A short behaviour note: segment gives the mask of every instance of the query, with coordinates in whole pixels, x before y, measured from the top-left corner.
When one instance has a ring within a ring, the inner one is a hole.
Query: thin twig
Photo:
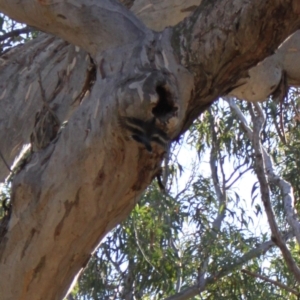
[[[279,137],[281,142],[285,145],[287,144],[285,138],[282,134],[280,128],[279,128],[277,120],[276,121],[277,113],[274,117],[272,114],[272,118],[273,118],[276,131]]]
[[[242,257],[238,258],[232,263],[225,266],[218,272],[214,274],[207,278],[205,282],[206,284],[200,291],[201,292],[208,288],[209,285],[214,284],[219,280],[229,274],[236,270],[240,267],[245,264],[252,259],[257,258],[264,254],[276,245],[272,241],[268,241],[261,244],[255,248],[244,254]],[[198,295],[199,293],[199,289],[197,285],[193,285],[177,294],[171,296],[164,299],[165,300],[186,300]],[[294,234],[291,232],[287,232],[289,233],[283,234],[283,237],[286,241],[294,237]]]
[[[260,183],[260,186],[262,201],[263,202],[274,241],[280,249],[289,269],[294,275],[298,282],[300,282],[300,270],[296,262],[292,256],[287,246],[283,240],[278,228],[275,218],[275,215],[271,203],[269,184],[266,177],[265,158],[264,160],[263,149],[260,140],[260,135],[261,127],[264,121],[264,116],[258,104],[254,105],[257,113],[253,120],[254,127],[253,132],[253,144],[255,152],[256,158],[256,168],[255,166],[257,176]]]
[[[226,183],[228,183],[235,174],[235,173],[239,171],[240,169],[241,168],[246,165],[247,165],[247,162],[245,162],[241,164],[237,167],[236,167],[229,177],[230,178],[226,179]]]
[[[287,291],[292,293],[296,295],[296,296],[300,296],[300,292],[297,291],[291,288],[286,285],[274,280],[268,278],[259,274],[251,272],[245,269],[242,269],[241,272],[242,272],[253,277],[261,279],[265,281],[273,284],[279,287],[280,288],[287,290]]]
[[[135,239],[138,247],[142,254],[142,255],[146,261],[147,263],[148,261],[149,265],[153,267],[154,271],[158,273],[160,276],[161,274],[151,262],[149,258],[146,255],[139,242],[139,239],[137,231],[135,224],[133,224],[135,236]]]
[[[225,177],[224,170],[222,173],[222,167],[221,170],[223,178],[223,189],[221,189],[218,176],[217,161],[218,152],[217,149],[217,138],[216,133],[214,127],[214,122],[211,110],[209,110],[210,116],[210,128],[212,136],[212,146],[210,156],[210,165],[213,182],[218,201],[219,205],[218,213],[213,222],[212,221],[212,226],[210,234],[211,237],[210,242],[212,244],[217,237],[223,221],[225,217],[226,213],[226,191],[224,186],[225,182]],[[199,268],[198,273],[198,289],[201,290],[205,287],[207,283],[207,279],[205,277],[209,263],[209,255],[204,253],[204,257],[202,258],[202,262]],[[222,162],[219,163],[222,164]]]
[[[247,172],[252,169],[252,167],[248,167],[247,169],[239,173],[239,175],[230,185],[226,186],[226,189],[228,189],[232,187],[232,186],[237,180],[241,178],[241,176],[242,176]]]
[[[1,42],[9,38],[19,36],[21,34],[25,34],[30,32],[34,30],[30,27],[26,26],[26,27],[19,29],[14,30],[6,33],[0,36],[0,42]]]
[[[239,118],[246,133],[253,145],[255,152],[256,159],[255,160],[255,169],[260,185],[261,195],[272,234],[272,238],[281,251],[288,268],[295,277],[298,282],[300,282],[300,270],[292,256],[280,233],[276,222],[274,213],[271,205],[269,184],[265,175],[268,174],[268,178],[271,179],[270,175],[272,175],[272,164],[270,158],[261,144],[260,132],[265,121],[263,112],[261,108],[258,104],[254,104],[255,113],[251,104],[248,105],[254,128],[252,132],[245,118],[240,110],[232,100],[227,100],[231,107]],[[291,198],[291,191],[287,194],[283,194],[284,201],[286,197]],[[295,221],[292,225],[297,225],[298,222]],[[274,183],[278,186],[278,181]],[[292,205],[289,201],[290,207]],[[294,230],[294,226],[290,226],[292,227]],[[275,178],[278,180],[279,177]],[[296,226],[296,228],[300,226]]]

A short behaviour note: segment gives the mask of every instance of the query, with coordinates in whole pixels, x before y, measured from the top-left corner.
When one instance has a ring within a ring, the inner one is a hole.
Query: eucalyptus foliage
[[[166,191],[161,191],[155,180],[145,192],[128,219],[110,234],[97,250],[78,281],[76,292],[73,295],[75,299],[168,299],[172,294],[175,300],[183,290],[199,284],[199,278],[204,270],[207,281],[200,291],[199,295],[180,299],[298,299],[298,285],[286,267],[279,251],[273,244],[264,251],[254,251],[272,239],[264,213],[254,169],[255,159],[252,143],[246,136],[241,123],[226,101],[219,100],[193,124],[183,140],[172,145],[169,158],[164,166]],[[299,158],[298,143],[300,136],[297,104],[290,104],[299,102],[298,91],[292,90],[280,112],[279,105],[271,99],[261,105],[267,119],[262,134],[263,145],[272,156],[277,172],[293,185],[296,200],[300,191],[298,171]],[[276,213],[277,223],[284,234],[290,229],[285,219],[280,190],[271,185],[273,207]],[[299,262],[299,245],[291,238],[287,244],[295,259]],[[251,123],[248,103],[237,102],[240,110]],[[215,187],[212,168],[215,168],[217,184],[224,200],[221,204]],[[190,158],[184,160],[187,165],[180,163],[180,149],[185,147],[184,153],[190,153]],[[219,227],[215,225],[215,221],[221,210],[225,210],[225,215]],[[290,288],[293,292],[262,279],[263,277],[281,283]],[[242,188],[250,178],[253,182],[248,195]],[[193,161],[194,153],[197,153],[197,159]],[[283,127],[279,121],[283,117]]]

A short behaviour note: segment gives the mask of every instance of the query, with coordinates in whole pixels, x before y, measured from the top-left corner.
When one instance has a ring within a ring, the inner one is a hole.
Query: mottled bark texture
[[[275,53],[264,60],[247,72],[247,76],[239,79],[234,88],[230,91],[230,95],[245,100],[253,102],[258,101],[265,101],[271,94],[275,92],[283,80],[287,82],[289,86],[300,86],[300,31],[297,31],[283,43]],[[130,8],[135,14],[140,19],[150,28],[154,30],[162,30],[168,26],[173,26],[177,24],[194,11],[201,2],[201,0],[169,0],[151,1],[149,4],[149,0],[137,0],[131,2]],[[126,5],[129,1],[120,1]]]
[[[61,299],[66,293],[73,278],[87,262],[91,253],[106,233],[127,216],[158,170],[165,151],[164,141],[176,139],[217,97],[227,94],[235,88],[237,80],[247,76],[247,70],[273,52],[283,40],[299,27],[299,0],[279,1],[203,0],[198,8],[182,22],[159,33],[152,31],[123,6],[111,0],[22,0],[0,0],[0,10],[11,17],[56,36],[42,35],[24,46],[20,46],[1,57],[1,91],[0,96],[1,152],[10,165],[21,146],[31,140],[34,150],[14,178],[12,190],[12,209],[1,225],[0,262],[0,283],[1,299]],[[135,129],[142,124],[152,124],[154,130],[147,129],[147,138],[154,138],[151,144],[152,152],[147,151]],[[9,173],[1,162],[1,180]]]

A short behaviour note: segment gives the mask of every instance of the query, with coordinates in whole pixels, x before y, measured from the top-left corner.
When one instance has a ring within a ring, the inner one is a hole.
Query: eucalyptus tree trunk
[[[297,0],[283,1],[263,1],[205,0],[193,3],[178,14],[178,19],[193,10],[192,14],[178,24],[159,32],[153,31],[125,7],[112,0],[0,0],[0,10],[12,18],[48,33],[42,34],[36,39],[1,56],[0,125],[1,153],[10,166],[23,144],[32,142],[32,151],[14,176],[11,200],[12,207],[2,222],[0,233],[0,283],[1,299],[62,299],[76,274],[85,266],[92,252],[107,233],[127,216],[143,191],[158,172],[168,143],[178,138],[189,126],[213,101],[235,89],[238,80],[247,76],[248,70],[273,52],[283,40],[298,28],[300,10]],[[1,163],[0,174],[2,181],[9,173],[5,165]],[[143,20],[142,12],[146,5],[136,12]],[[133,9],[134,1],[123,1]],[[154,16],[148,26],[156,22]]]

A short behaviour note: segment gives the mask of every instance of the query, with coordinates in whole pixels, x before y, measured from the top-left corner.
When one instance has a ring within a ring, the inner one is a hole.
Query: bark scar
[[[87,92],[90,92],[93,86],[96,81],[97,75],[97,69],[95,64],[94,61],[91,56],[89,56],[90,60],[90,63],[87,69],[86,74],[86,78],[83,86],[81,91],[74,101],[73,100],[73,104],[77,102],[81,103],[83,99]]]
[[[68,217],[71,211],[74,206],[78,205],[79,199],[79,195],[81,188],[79,188],[76,194],[75,199],[73,202],[71,202],[68,200],[64,201],[65,211],[64,215],[61,220],[56,227],[54,233],[54,239],[60,235],[62,229],[64,224],[64,220]]]

